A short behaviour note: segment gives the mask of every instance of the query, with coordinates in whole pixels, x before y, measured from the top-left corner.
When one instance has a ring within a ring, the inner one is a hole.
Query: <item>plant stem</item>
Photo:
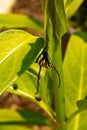
[[[45,35],[45,39],[48,55],[48,57],[49,63],[53,63],[54,64],[53,75],[53,86],[54,102],[55,100],[54,106],[56,114],[56,130],[67,130],[65,119],[65,105],[64,92],[63,87],[64,89],[63,80],[62,63],[61,48],[61,44],[59,43],[63,34],[66,32],[66,20],[64,10],[63,0],[40,0],[42,1],[42,5],[44,12],[44,25]],[[58,75],[60,75],[60,87],[58,87]],[[57,72],[54,71],[57,70]]]
[[[60,87],[58,87],[58,76],[56,72],[54,70],[53,73],[53,84],[54,98],[54,103],[55,101],[54,105],[56,114],[56,119],[57,123],[56,130],[67,130],[66,124],[65,121],[65,106],[64,91],[63,78],[62,63],[61,48],[61,44],[59,44],[57,50],[54,54],[53,61],[54,61],[54,65],[60,76]]]

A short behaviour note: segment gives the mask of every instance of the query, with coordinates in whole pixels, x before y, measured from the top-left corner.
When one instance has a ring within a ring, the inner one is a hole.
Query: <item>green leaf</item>
[[[70,5],[74,0],[65,0],[66,2],[65,7],[66,5],[66,7]]]
[[[54,122],[54,115],[55,115],[51,107],[52,104],[51,101],[50,97],[51,95],[48,96],[48,94],[52,93],[49,91],[52,91],[51,88],[47,88],[46,83],[47,81],[44,79],[45,73],[46,70],[43,68],[40,76],[41,76],[40,80],[40,84],[39,89],[38,96],[41,97],[41,101],[37,101],[35,97],[36,97],[35,92],[36,94],[37,89],[36,91],[37,87],[37,76],[39,69],[38,65],[34,63],[29,69],[30,70],[30,68],[34,70],[30,72],[30,71],[27,71],[20,76],[15,82],[16,86],[17,84],[17,89],[15,89],[14,91],[13,86],[11,86],[6,90],[9,92],[19,95],[28,99],[39,105],[50,117]],[[34,71],[36,70],[36,72],[35,73],[31,73],[34,72]]]
[[[39,31],[42,33],[43,33],[43,27],[40,25],[41,24],[32,18],[28,16],[19,14],[0,14],[0,28],[4,28],[2,27],[9,28],[29,28],[34,30]]]
[[[67,0],[69,1],[63,0],[67,2],[63,2],[65,3],[65,7],[66,17],[69,18],[75,14],[75,13],[79,8],[83,2],[85,0],[78,0],[80,1],[74,0]]]
[[[64,81],[65,89],[66,105],[66,111],[67,117],[68,117],[78,109],[77,105],[76,104],[77,101],[83,99],[87,93],[87,62],[87,33],[83,32],[85,33],[79,33],[73,34],[70,38],[66,52],[63,64],[64,74]],[[70,122],[69,129],[74,130],[78,130],[87,129],[87,122],[86,124],[87,116],[87,112],[84,111],[84,112],[75,117],[71,123]]]
[[[5,125],[0,125],[0,130],[33,130],[27,127],[22,126],[20,125],[21,126],[11,125],[7,125],[3,124]]]
[[[37,75],[35,75],[32,73],[28,71],[27,71],[21,75],[7,90],[8,91],[12,93],[17,94],[24,97],[28,98],[33,101],[35,100],[35,95],[37,83]],[[14,89],[13,86],[15,83],[17,85],[17,89]],[[33,65],[33,67],[36,67],[38,69],[36,65]]]
[[[79,109],[83,110],[87,109],[87,100],[79,100],[78,102],[77,100],[77,105]]]
[[[6,31],[0,34],[0,93],[4,92],[18,77],[20,75],[34,62],[40,51],[44,45],[42,38],[40,40],[39,38],[32,35],[24,31],[16,30],[8,30],[10,31]],[[33,56],[31,50],[33,50],[34,55]]]
[[[48,120],[45,118],[47,117],[45,117],[39,113],[34,112],[29,110],[30,111],[20,110],[15,111],[17,110],[4,109],[0,109],[0,126],[3,125],[40,125],[40,126],[44,125],[49,126],[50,124]]]
[[[67,29],[66,22],[65,14],[64,9],[63,1],[57,0],[53,1],[55,0],[42,0],[42,5],[44,10],[45,20],[45,30],[46,42],[47,46],[46,44],[48,50],[49,58],[50,56],[49,60],[53,57],[54,51],[55,53],[54,49],[56,50],[59,43],[63,34],[65,33]]]
[[[52,105],[53,93],[52,82],[53,84],[52,79],[52,68],[50,69],[51,68],[47,69],[45,74],[43,78],[41,78],[40,82],[40,86],[41,94],[42,98],[47,105],[52,109]]]
[[[42,3],[44,7],[44,10],[46,14],[45,14],[47,19],[45,19],[50,21],[46,21],[45,20],[46,24],[48,30],[48,23],[52,24],[53,25],[49,27],[53,27],[54,30],[53,31],[55,35],[54,36],[58,38],[60,38],[66,31],[66,25],[65,27],[66,23],[66,20],[64,10],[64,6],[62,1],[58,0],[52,1],[54,0],[49,0],[44,2],[44,0],[42,0]],[[55,31],[57,32],[54,32]]]
[[[62,81],[62,67],[61,64],[62,66],[61,53],[61,40],[63,35],[66,31],[67,30],[66,21],[65,13],[64,8],[63,1],[61,0],[42,0],[43,10],[44,8],[45,24],[45,38],[47,50],[48,58],[49,63],[52,63],[55,67],[59,75],[58,77],[57,73],[54,72],[54,68],[53,70],[54,74],[53,72],[53,78],[52,76],[53,82],[52,86],[53,88],[53,97],[54,95],[53,100],[54,98],[55,102],[53,102],[54,108],[56,112],[56,120],[57,124],[59,122],[60,125],[57,125],[56,123],[56,129],[66,129],[65,127],[67,126],[63,125],[62,125],[65,120],[65,114],[64,105],[64,101],[61,99],[64,99],[63,90],[63,83],[64,82],[61,82],[61,86],[59,90],[58,87],[59,80],[58,79],[60,75],[61,79],[61,81]],[[60,73],[61,70],[61,75]],[[59,67],[60,65],[61,67]]]
[[[31,64],[32,62],[33,64],[33,62],[37,56],[38,56],[40,51],[42,48],[43,46],[44,48],[44,42],[43,38],[38,38],[35,42],[35,44],[30,43],[29,45],[31,46],[31,49],[26,55],[22,61],[22,63],[20,71],[19,70],[18,75],[21,75],[26,69],[27,68],[28,69]],[[27,62],[27,63],[26,64],[26,62]]]

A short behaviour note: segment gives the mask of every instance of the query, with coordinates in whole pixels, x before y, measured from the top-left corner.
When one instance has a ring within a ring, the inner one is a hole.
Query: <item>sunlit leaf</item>
[[[57,0],[49,0],[45,1],[47,0],[42,0],[42,4],[44,12],[45,26],[46,43],[48,48],[46,49],[48,49],[48,53],[50,58],[49,59],[53,57],[54,49],[56,49],[59,43],[61,38],[66,31],[67,29],[66,23],[66,19],[64,9],[63,1]]]
[[[36,96],[35,94],[37,90],[37,75],[39,70],[39,66],[36,64],[32,65],[32,68],[36,70],[35,71],[37,72],[33,73],[34,70],[30,72],[31,71],[27,71],[18,78],[15,82],[15,83],[17,86],[18,87],[14,90],[13,86],[15,84],[12,84],[12,86],[11,86],[6,90],[9,92],[19,95],[28,99],[39,105],[50,117],[54,122],[54,115],[55,115],[52,109],[52,99],[51,101],[52,88],[49,87],[51,87],[50,85],[47,89],[47,85],[46,81],[47,83],[46,79],[44,79],[46,69],[45,71],[43,67],[41,74],[40,83],[38,95],[41,99],[41,101],[36,100]]]
[[[40,23],[35,20],[32,18],[28,16],[19,14],[0,14],[0,28],[29,28],[34,30],[39,31],[43,33],[43,28]]]
[[[66,0],[68,1],[64,0],[65,6],[66,17],[69,18],[75,14],[75,13],[79,8],[83,2],[85,0],[78,0],[80,1],[76,0]],[[65,1],[66,1],[66,2],[65,3]]]
[[[75,0],[64,0],[65,6],[66,7],[67,7]]]
[[[78,109],[77,105],[76,104],[77,101],[80,100],[84,99],[84,98],[87,94],[87,33],[83,32],[85,33],[77,33],[72,35],[69,41],[65,56],[63,65],[64,73],[64,81],[65,89],[66,105],[66,111],[67,117],[68,117]],[[84,110],[84,112],[75,117],[71,123],[70,122],[69,129],[72,130],[78,130],[87,129],[87,122],[86,124],[87,116],[87,111],[85,112]],[[83,120],[84,117],[84,122]]]
[[[0,125],[0,130],[33,130],[27,127],[25,127],[21,125],[17,126],[18,125],[7,125],[3,124],[5,125]]]
[[[32,35],[24,31],[16,30],[8,30],[10,31],[6,31],[0,34],[0,93],[1,93],[9,87],[18,77],[19,76],[34,62],[35,62],[35,60],[40,51],[44,45],[44,43],[42,39],[43,38],[39,38]],[[32,53],[33,50],[33,55]]]

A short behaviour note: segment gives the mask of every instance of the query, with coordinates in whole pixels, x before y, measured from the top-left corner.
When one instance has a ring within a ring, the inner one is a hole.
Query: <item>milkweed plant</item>
[[[43,109],[50,119],[50,120],[46,117],[38,113],[28,110],[18,110],[4,109],[0,109],[0,129],[3,130],[13,129],[14,130],[31,130],[26,126],[34,125],[43,126],[47,126],[51,129],[60,130],[87,130],[87,95],[87,63],[87,33],[81,31],[72,33],[69,39],[66,51],[63,62],[62,61],[61,45],[62,37],[68,30],[68,23],[69,19],[77,10],[81,4],[82,4],[83,0],[63,0],[65,1],[59,0],[41,0],[42,7],[44,18],[44,28],[40,23],[28,16],[20,14],[0,14],[0,28],[4,27],[9,29],[0,33],[0,92],[1,96],[4,92],[9,92],[24,97],[33,102]],[[31,34],[30,33],[16,28],[28,28],[43,34],[43,37],[36,36]]]

